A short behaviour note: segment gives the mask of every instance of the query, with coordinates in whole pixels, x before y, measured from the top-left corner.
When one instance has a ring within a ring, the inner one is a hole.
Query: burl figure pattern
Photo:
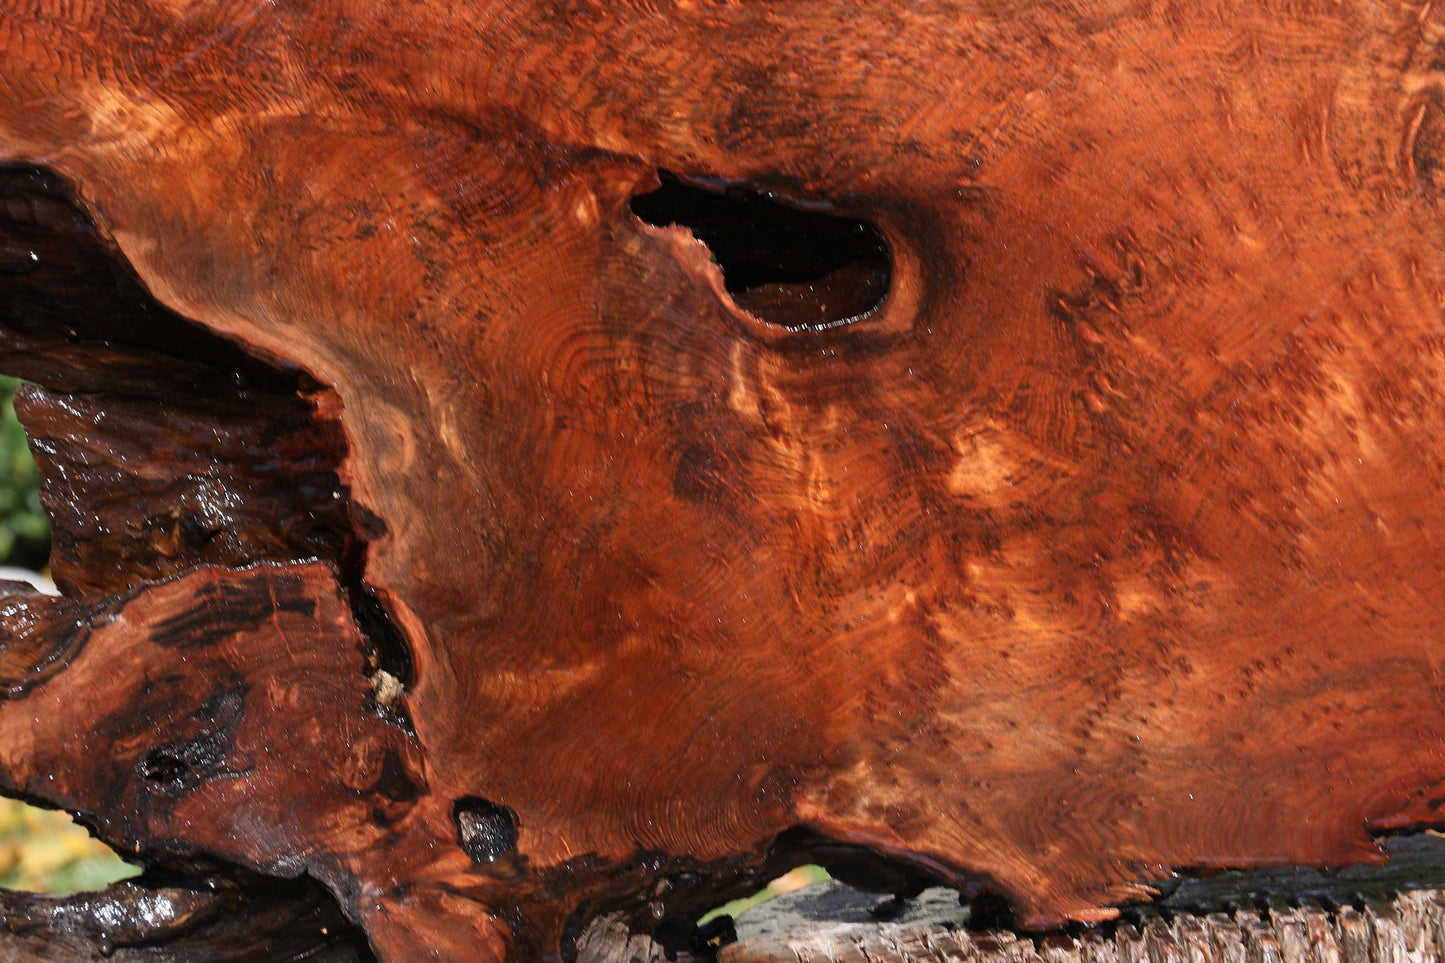
[[[384,959],[532,960],[568,953],[586,920],[619,907],[645,929],[688,914],[793,859],[818,858],[905,889],[926,878],[1007,897],[1025,927],[1101,919],[1173,871],[1284,862],[1330,865],[1381,858],[1371,834],[1445,822],[1445,6],[1377,0],[834,2],[0,0],[0,369],[39,382],[22,400],[55,522],[59,602],[12,592],[1,606],[0,787],[78,811],[107,838],[164,867],[231,866],[322,881]]]

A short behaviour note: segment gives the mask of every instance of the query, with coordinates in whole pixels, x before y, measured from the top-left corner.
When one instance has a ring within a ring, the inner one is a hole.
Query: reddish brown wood
[[[57,519],[63,603],[10,603],[0,743],[5,785],[85,812],[112,840],[324,880],[382,955],[526,960],[557,952],[602,911],[678,917],[797,856],[878,878],[864,852],[897,858],[889,888],[912,889],[920,875],[1008,896],[1025,925],[1101,919],[1172,871],[1287,861],[1326,865],[1381,858],[1370,833],[1445,821],[1442,684],[1445,384],[1445,93],[1439,70],[1445,11],[1428,2],[1042,3],[460,3],[2,0],[0,11],[0,143],[2,367],[46,384],[26,401]],[[683,229],[645,225],[628,208],[665,171],[760,189],[872,222],[892,248],[891,290],[880,309],[845,326],[787,328],[766,318],[849,299],[862,269],[730,296],[708,250]],[[210,726],[232,733],[210,776],[166,790],[147,780],[147,754]]]

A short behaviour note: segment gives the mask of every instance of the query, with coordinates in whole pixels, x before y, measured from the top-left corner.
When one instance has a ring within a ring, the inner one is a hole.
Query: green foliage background
[[[15,414],[13,400],[19,382],[12,378],[0,377],[0,466],[0,564],[38,570],[45,566],[49,550],[49,525],[39,499],[40,481],[39,472],[29,450],[25,433]]]
[[[139,874],[140,868],[126,863],[109,847],[92,837],[65,812],[40,809],[12,799],[0,798],[0,887],[44,893],[64,893],[101,889],[114,881]]]

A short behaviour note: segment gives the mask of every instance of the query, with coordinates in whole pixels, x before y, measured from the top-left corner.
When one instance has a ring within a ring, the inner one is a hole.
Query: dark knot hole
[[[516,849],[518,838],[517,818],[509,808],[475,796],[465,796],[456,801],[453,812],[460,847],[477,864],[492,863]]]
[[[682,225],[707,246],[723,274],[726,289],[738,306],[763,320],[794,331],[824,330],[862,319],[877,309],[889,293],[893,260],[884,234],[871,222],[828,212],[820,205],[805,207],[747,185],[702,178],[685,179],[668,171],[660,171],[661,188],[632,198],[631,211],[652,226]]]

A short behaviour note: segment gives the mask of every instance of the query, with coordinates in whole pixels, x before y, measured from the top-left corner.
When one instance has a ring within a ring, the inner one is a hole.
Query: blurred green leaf
[[[734,900],[711,910],[697,920],[697,925],[702,926],[721,916],[730,916],[735,918],[745,911],[786,893],[831,879],[826,869],[816,864],[807,864],[795,868],[783,876],[771,882],[766,888],[749,896]]]

